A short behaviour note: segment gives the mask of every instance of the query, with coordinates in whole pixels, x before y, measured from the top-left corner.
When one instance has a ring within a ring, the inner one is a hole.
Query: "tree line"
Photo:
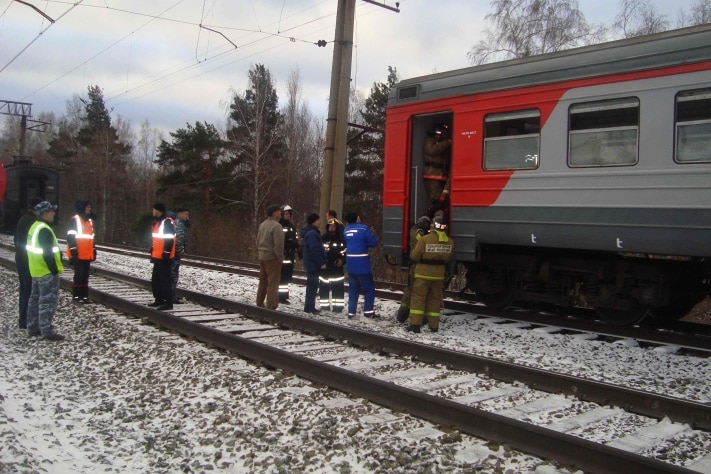
[[[58,117],[53,112],[39,114],[38,120],[50,123],[48,133],[27,133],[26,152],[36,164],[54,167],[61,172],[60,222],[68,222],[75,199],[91,200],[97,213],[96,230],[102,242],[149,246],[151,207],[156,200],[163,200],[170,208],[189,207],[194,225],[191,231],[189,252],[217,257],[254,260],[254,236],[268,204],[290,204],[296,211],[296,225],[304,224],[305,216],[318,209],[325,138],[325,124],[313,114],[303,99],[299,71],[293,71],[287,82],[285,99],[281,105],[270,70],[258,63],[248,71],[245,91],[232,90],[225,124],[189,123],[165,137],[146,120],[136,132],[121,116],[112,118],[99,85],[88,86],[85,96],[76,95],[67,101],[65,113]],[[631,37],[670,29],[671,19],[657,12],[649,0],[620,0],[620,12],[608,27],[587,24],[576,0],[493,0],[484,38],[468,52],[471,63],[530,56],[608,40],[610,36]],[[397,70],[390,66],[385,81],[373,84],[367,97],[353,90],[348,121],[360,125],[349,129],[345,181],[344,210],[357,210],[379,235],[382,216],[382,183],[385,113],[389,92],[398,80]],[[690,12],[680,12],[676,27],[711,22],[711,0],[696,0]],[[19,119],[7,119],[0,135],[0,150],[17,150],[19,139]],[[375,275],[386,278],[395,274],[376,258]]]

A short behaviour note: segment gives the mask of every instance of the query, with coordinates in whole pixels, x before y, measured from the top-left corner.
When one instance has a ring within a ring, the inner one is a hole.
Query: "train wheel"
[[[637,307],[627,310],[608,308],[594,308],[599,317],[606,322],[617,325],[630,325],[638,323],[649,314],[649,310],[644,307]]]
[[[485,293],[477,292],[476,295],[487,307],[496,308],[503,308],[509,305],[513,302],[514,296],[512,288],[507,282],[500,290],[495,293]]]
[[[479,298],[487,307],[496,308],[503,308],[507,306],[512,303],[513,299],[513,294],[510,290],[506,292],[502,292],[495,294],[476,294]]]

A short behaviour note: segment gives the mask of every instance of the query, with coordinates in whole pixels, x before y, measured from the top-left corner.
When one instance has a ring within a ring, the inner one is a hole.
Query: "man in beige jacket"
[[[264,307],[266,297],[266,308],[271,309],[276,309],[279,302],[278,292],[282,265],[284,258],[284,234],[282,226],[279,222],[281,211],[280,207],[276,205],[270,205],[266,211],[267,217],[260,225],[257,237],[258,258],[260,263],[259,284],[256,299],[257,306]]]

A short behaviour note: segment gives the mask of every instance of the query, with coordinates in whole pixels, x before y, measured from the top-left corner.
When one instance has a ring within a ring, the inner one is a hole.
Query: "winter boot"
[[[401,322],[406,322],[409,316],[409,307],[403,306],[405,305],[400,305],[400,306],[397,313],[397,321],[403,323]]]

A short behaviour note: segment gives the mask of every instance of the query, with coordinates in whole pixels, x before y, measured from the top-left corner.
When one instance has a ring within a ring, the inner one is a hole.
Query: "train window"
[[[638,159],[639,109],[639,101],[636,97],[616,100],[578,104],[572,106],[569,110],[569,140],[568,161],[569,167],[626,166],[637,164]]]
[[[676,102],[675,132],[676,136],[675,161],[681,163],[688,163],[711,162],[711,89],[691,91],[683,92],[677,95]]]
[[[540,135],[540,110],[526,110],[489,115],[485,118],[484,155],[483,166],[485,170],[537,169],[539,165]]]
[[[417,97],[418,93],[418,86],[409,86],[407,87],[398,88],[397,92],[397,96],[398,100],[410,99]]]

